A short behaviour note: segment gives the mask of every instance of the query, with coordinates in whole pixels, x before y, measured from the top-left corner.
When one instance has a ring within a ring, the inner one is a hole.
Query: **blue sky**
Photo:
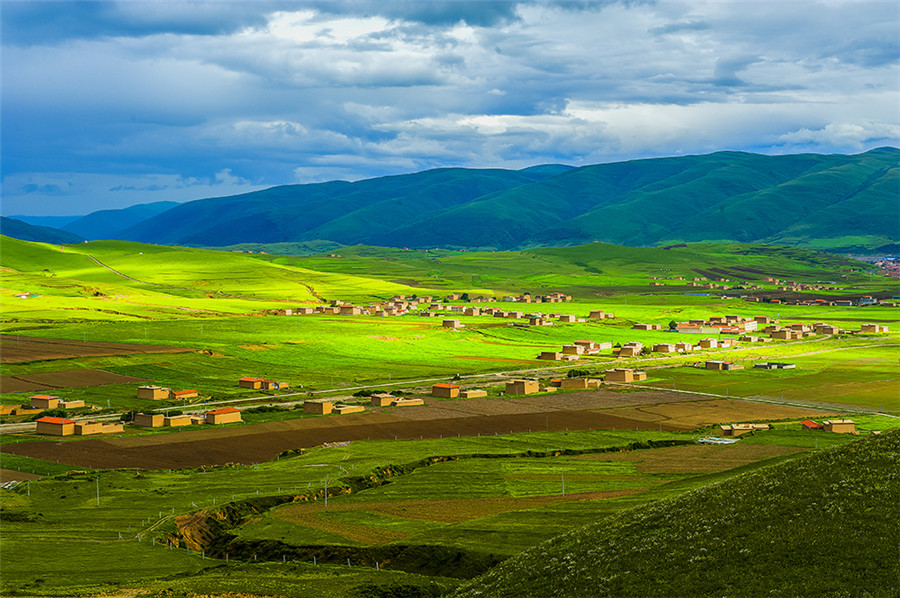
[[[520,168],[542,163],[590,164],[638,158],[738,150],[775,154],[802,152],[856,153],[884,145],[900,146],[900,5],[894,1],[673,2],[334,0],[295,2],[3,1],[2,8],[2,206],[3,215],[73,215],[155,201],[180,201],[240,193],[280,184],[359,179],[447,166]]]

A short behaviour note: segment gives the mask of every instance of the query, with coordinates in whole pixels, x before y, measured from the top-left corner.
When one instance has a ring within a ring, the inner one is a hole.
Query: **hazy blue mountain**
[[[561,165],[545,165],[519,170],[449,168],[361,181],[283,186],[237,196],[187,202],[129,227],[118,238],[147,242],[221,246],[242,243],[306,242],[323,239],[346,245],[358,244],[419,247],[437,246],[510,249],[537,246],[566,246],[597,240],[635,246],[691,241],[724,240],[794,244],[828,248],[878,246],[900,241],[900,149],[883,148],[856,155],[802,155],[768,156],[739,152],[631,161],[574,168]]]
[[[69,232],[46,226],[38,226],[26,223],[16,219],[5,217],[0,217],[0,234],[15,238],[21,240],[57,244],[65,244],[78,243],[85,240],[81,237]]]
[[[63,226],[63,230],[77,234],[89,240],[100,239],[118,239],[121,231],[179,205],[178,202],[162,201],[145,204],[140,204],[121,209],[96,211]]]
[[[67,216],[39,216],[17,215],[12,215],[7,217],[35,226],[45,226],[60,229],[66,225],[83,217],[83,215]]]

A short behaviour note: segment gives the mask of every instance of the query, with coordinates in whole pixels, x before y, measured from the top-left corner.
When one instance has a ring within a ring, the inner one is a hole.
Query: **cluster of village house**
[[[801,422],[801,429],[806,430],[813,430],[840,433],[859,434],[855,427],[855,421],[848,419],[833,419],[831,420],[824,420],[821,424],[811,420],[805,420]],[[770,429],[770,425],[763,423],[740,423],[720,426],[723,436],[739,436],[751,432]]]

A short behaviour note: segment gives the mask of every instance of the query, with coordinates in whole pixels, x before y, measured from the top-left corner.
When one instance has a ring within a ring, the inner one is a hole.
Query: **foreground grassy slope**
[[[753,472],[673,499],[635,509],[559,537],[507,561],[479,579],[465,585],[455,596],[563,596],[567,597],[687,595],[695,596],[756,595],[829,596],[848,595],[897,596],[900,586],[900,432],[894,431]]]

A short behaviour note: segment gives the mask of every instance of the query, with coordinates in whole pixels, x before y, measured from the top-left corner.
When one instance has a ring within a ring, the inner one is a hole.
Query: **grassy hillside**
[[[574,245],[597,240],[634,246],[719,240],[807,245],[836,249],[870,249],[898,242],[897,225],[900,213],[896,199],[900,176],[900,149],[883,148],[856,155],[801,155],[767,156],[737,152],[632,161],[575,168],[552,166],[517,171],[445,169],[361,181],[285,186],[243,195],[189,202],[125,230],[121,238],[148,242],[219,246],[243,243],[292,243],[325,240],[347,245],[359,244],[418,248],[451,247],[498,249]]]
[[[895,596],[900,590],[900,444],[900,432],[894,431],[760,470],[668,500],[627,511],[599,523],[560,536],[507,561],[479,579],[464,585],[454,596],[561,596],[570,597],[682,595],[699,596],[759,596],[763,595],[820,596],[858,595]]]

